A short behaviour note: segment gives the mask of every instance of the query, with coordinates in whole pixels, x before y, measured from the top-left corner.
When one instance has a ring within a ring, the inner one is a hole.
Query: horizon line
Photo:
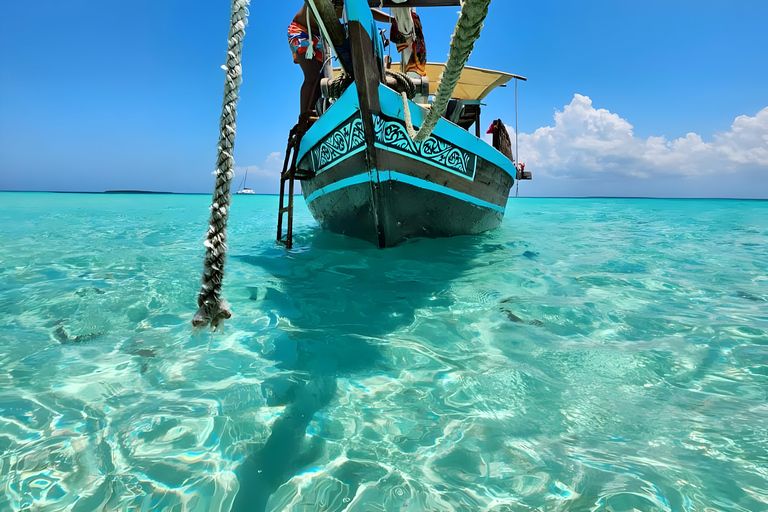
[[[650,199],[673,200],[727,200],[750,201],[768,201],[768,198],[719,197],[674,197],[652,196],[614,196],[598,195],[596,196],[533,196],[517,197],[509,196],[510,199]],[[210,193],[196,192],[182,192],[139,190],[117,190],[95,191],[68,191],[46,190],[0,190],[0,193],[42,193],[61,194],[122,195],[204,195],[208,196],[213,195]],[[257,193],[245,195],[248,196],[279,196],[279,193]],[[302,196],[302,193],[296,193],[294,195]],[[233,196],[238,194],[232,193]]]

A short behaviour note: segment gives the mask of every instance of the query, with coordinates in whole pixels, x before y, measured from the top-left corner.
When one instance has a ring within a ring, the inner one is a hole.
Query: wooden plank
[[[430,7],[453,6],[460,6],[460,0],[410,0],[404,3],[396,3],[391,0],[383,0],[383,8],[402,7]],[[369,5],[376,8],[380,7],[381,2],[378,0],[368,0]]]
[[[358,20],[350,19],[349,24],[349,33],[352,51],[353,66],[356,84],[366,146],[365,151],[368,171],[378,169],[375,147],[375,134],[371,112],[377,112],[381,110],[378,91],[381,80],[381,75],[373,51],[373,42],[366,29]],[[384,244],[381,215],[386,211],[381,201],[378,184],[371,181],[371,202],[373,209],[374,223],[377,227],[380,248]]]

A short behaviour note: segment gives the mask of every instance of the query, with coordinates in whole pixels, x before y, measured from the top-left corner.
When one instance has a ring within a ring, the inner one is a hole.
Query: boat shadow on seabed
[[[338,379],[351,375],[396,374],[380,347],[389,335],[412,324],[419,308],[451,305],[451,284],[471,268],[476,256],[489,251],[490,236],[485,235],[438,239],[420,239],[383,251],[364,242],[325,232],[316,232],[307,239],[298,240],[294,251],[287,253],[282,249],[272,248],[256,256],[232,256],[242,262],[260,267],[271,276],[267,288],[250,288],[252,300],[260,301],[259,309],[270,312],[270,318],[282,332],[276,338],[273,352],[268,355],[286,375],[266,381],[263,386],[269,405],[285,407],[281,416],[272,423],[269,439],[254,452],[248,455],[237,471],[239,490],[232,508],[235,512],[272,510],[276,504],[269,499],[284,484],[298,474],[312,468],[326,450],[322,434],[308,437],[308,428],[314,417],[332,403],[336,395]],[[333,476],[349,486],[349,496],[354,497],[358,487],[368,481],[376,481],[389,473],[381,465],[348,461],[333,470]]]

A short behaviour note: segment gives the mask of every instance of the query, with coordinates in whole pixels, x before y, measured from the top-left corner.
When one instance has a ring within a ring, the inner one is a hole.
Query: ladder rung
[[[280,176],[281,177],[280,188],[280,205],[285,204],[284,201],[286,195],[285,186],[285,181],[290,181],[288,196],[294,195],[294,180],[301,180],[311,178],[315,176],[314,172],[310,170],[301,170],[296,168],[298,150],[300,146],[302,138],[305,132],[314,122],[318,120],[317,113],[313,111],[304,113],[300,116],[299,121],[290,131],[286,151],[284,166]],[[293,197],[290,197],[287,206],[278,208],[278,225],[277,242],[285,244],[287,248],[292,248]],[[282,222],[284,213],[288,213],[288,227],[285,238],[282,233]]]

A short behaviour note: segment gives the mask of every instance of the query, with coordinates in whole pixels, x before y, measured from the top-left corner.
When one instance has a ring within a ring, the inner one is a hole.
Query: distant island
[[[176,194],[173,192],[167,192],[135,190],[109,190],[104,192],[104,194]]]

